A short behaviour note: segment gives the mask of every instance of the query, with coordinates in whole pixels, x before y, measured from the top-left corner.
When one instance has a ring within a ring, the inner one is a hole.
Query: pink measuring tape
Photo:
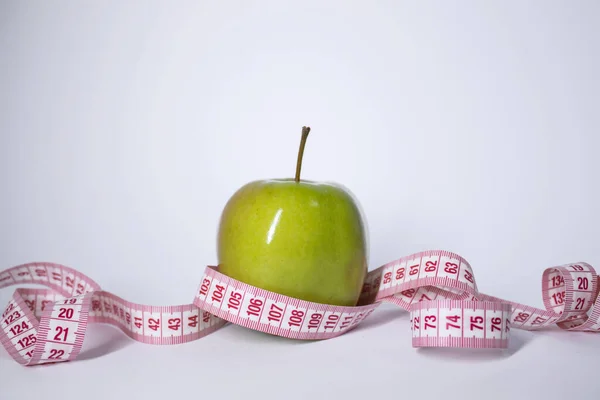
[[[136,341],[160,345],[177,344],[193,341],[215,331],[229,322],[252,329],[292,339],[329,339],[348,332],[366,318],[383,302],[390,302],[411,313],[412,346],[420,347],[507,348],[511,328],[530,330],[540,329],[555,324],[564,330],[600,332],[600,301],[598,295],[600,279],[588,263],[575,263],[545,269],[542,278],[542,293],[545,310],[527,306],[486,295],[478,291],[472,268],[464,258],[448,251],[425,251],[398,259],[369,272],[364,284],[359,304],[352,308],[313,303],[285,296],[248,285],[219,273],[217,267],[207,266],[192,304],[175,306],[150,306],[134,304],[101,289],[92,279],[69,267],[51,263],[31,263],[18,266],[0,272],[0,288],[20,284],[41,284],[51,289],[17,289],[2,316],[0,336],[3,346],[16,361],[26,366],[75,360],[81,350],[88,324],[95,322],[112,324]]]

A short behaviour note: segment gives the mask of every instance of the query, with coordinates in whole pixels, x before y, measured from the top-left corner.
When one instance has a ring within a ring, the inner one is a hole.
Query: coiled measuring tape
[[[413,347],[420,347],[507,348],[511,329],[535,330],[554,325],[569,331],[600,331],[599,277],[588,263],[574,263],[545,269],[542,278],[542,296],[545,309],[539,309],[479,293],[472,268],[465,259],[451,252],[436,250],[413,254],[388,263],[368,273],[357,307],[344,307],[308,302],[257,288],[223,275],[213,265],[206,268],[192,304],[173,306],[151,306],[132,303],[101,289],[97,283],[77,270],[58,264],[41,262],[21,265],[0,272],[0,288],[20,284],[40,284],[50,289],[17,288],[1,318],[0,341],[14,360],[27,366],[75,360],[80,353],[89,323],[106,323],[116,326],[132,339],[144,343],[162,345],[185,343],[199,339],[230,323],[271,334],[293,339],[329,339],[350,331],[366,318],[383,302],[390,302],[409,312]]]

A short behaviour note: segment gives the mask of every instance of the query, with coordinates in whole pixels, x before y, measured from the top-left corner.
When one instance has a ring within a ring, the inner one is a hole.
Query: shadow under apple
[[[226,332],[231,335],[235,335],[235,339],[231,339],[236,341],[240,340],[254,344],[267,344],[280,343],[286,345],[304,345],[309,343],[323,341],[321,340],[302,340],[284,337],[260,331],[229,323],[224,328],[220,329],[220,333],[222,334]]]

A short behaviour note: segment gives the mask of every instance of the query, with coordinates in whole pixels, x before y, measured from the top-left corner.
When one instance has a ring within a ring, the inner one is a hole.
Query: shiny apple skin
[[[367,271],[367,234],[359,206],[349,190],[333,183],[322,183],[304,180],[296,182],[292,179],[271,179],[251,182],[238,189],[226,203],[219,222],[217,246],[219,271],[235,279],[260,288],[296,298],[318,303],[345,306],[353,306],[357,304]]]

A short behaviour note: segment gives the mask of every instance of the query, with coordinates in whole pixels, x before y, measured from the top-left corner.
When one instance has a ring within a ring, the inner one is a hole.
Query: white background
[[[52,261],[72,266],[91,276],[106,289],[135,302],[159,305],[191,302],[205,265],[216,263],[216,232],[220,211],[231,194],[248,180],[293,176],[302,124],[313,127],[304,156],[303,178],[343,182],[360,200],[369,223],[371,268],[419,250],[442,248],[460,253],[470,261],[482,292],[541,307],[541,274],[546,267],[582,260],[600,268],[599,202],[600,90],[600,3],[592,1],[412,2],[405,1],[341,2],[231,2],[180,1],[0,2],[0,269],[31,261]],[[91,328],[79,361],[47,367],[22,368],[0,350],[0,399],[199,398],[405,398],[416,395],[427,398],[597,398],[592,389],[600,357],[600,335],[553,330],[535,333],[514,331],[510,349],[506,352],[418,350],[411,347],[408,313],[383,305],[354,332],[328,341],[302,343],[269,336],[231,325],[197,342],[171,347],[156,347],[133,342],[116,329],[96,324]],[[2,305],[7,302],[13,288],[0,292]]]

